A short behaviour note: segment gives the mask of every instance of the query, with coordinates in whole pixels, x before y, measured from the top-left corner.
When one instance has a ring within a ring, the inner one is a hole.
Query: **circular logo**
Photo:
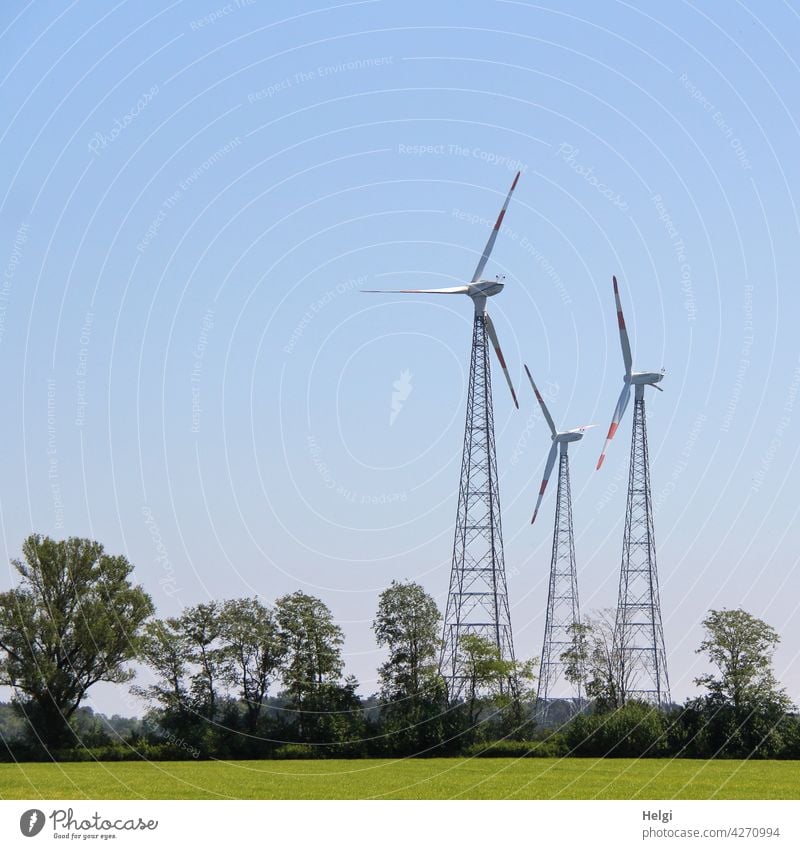
[[[40,809],[29,809],[23,813],[20,819],[20,829],[22,834],[28,837],[32,837],[38,835],[44,826],[45,822],[45,815]]]

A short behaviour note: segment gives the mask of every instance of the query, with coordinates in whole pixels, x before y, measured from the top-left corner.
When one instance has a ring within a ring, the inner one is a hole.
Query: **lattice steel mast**
[[[644,385],[637,385],[635,394],[627,503],[615,631],[615,646],[620,667],[619,675],[623,701],[637,698],[663,707],[670,703],[670,696],[658,581],[650,483],[644,392]]]
[[[573,646],[573,625],[580,625],[580,615],[572,514],[568,451],[567,443],[563,443],[560,451],[558,480],[546,619],[537,692],[537,702],[545,703],[557,693],[558,685],[564,677],[566,664],[561,656]],[[580,682],[573,684],[568,682],[567,695],[580,702],[582,691]]]
[[[543,478],[531,523],[535,522],[554,466],[557,450],[559,454],[559,466],[546,619],[537,695],[538,712],[543,715],[547,712],[548,700],[555,695],[554,690],[565,675],[567,664],[562,658],[563,654],[573,647],[573,626],[580,625],[580,616],[572,512],[568,449],[569,443],[579,441],[591,424],[566,431],[557,431],[547,406],[526,364],[525,370],[551,432],[552,443],[546,462]],[[568,695],[576,700],[578,706],[581,701],[581,681],[568,683]]]
[[[630,399],[631,387],[635,387],[635,399],[624,537],[614,638],[614,651],[618,667],[618,684],[623,703],[631,699],[641,699],[660,706],[666,706],[670,701],[665,645],[662,623],[653,522],[644,397],[646,385],[661,390],[658,385],[665,373],[633,372],[629,338],[622,311],[617,281],[614,276],[613,281],[621,344],[625,368],[624,383],[597,468],[601,467],[608,447],[616,432]]]
[[[460,645],[461,638],[466,634],[477,634],[492,641],[504,659],[514,660],[514,652],[505,573],[493,417],[489,353],[484,315],[475,312],[465,431],[449,591],[445,617],[440,671],[447,682],[449,698],[454,701],[462,695],[465,681]]]

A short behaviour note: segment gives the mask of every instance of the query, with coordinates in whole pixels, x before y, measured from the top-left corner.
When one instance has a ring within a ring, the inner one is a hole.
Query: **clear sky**
[[[612,272],[618,276],[638,370],[666,369],[662,393],[648,391],[648,425],[663,615],[673,698],[688,697],[706,664],[696,653],[708,609],[741,606],[782,632],[776,673],[800,700],[798,585],[800,400],[797,183],[800,178],[800,10],[789,3],[461,2],[121,2],[25,3],[8,0],[0,44],[0,237],[0,354],[5,402],[0,531],[8,560],[28,533],[91,536],[130,559],[163,616],[200,601],[255,594],[269,600],[299,588],[323,598],[345,630],[347,668],[370,694],[381,658],[370,631],[378,594],[393,579],[417,579],[445,606],[456,507],[472,314],[468,298],[374,297],[357,289],[454,285],[469,279],[517,167],[523,172],[486,275],[506,274],[506,290],[489,304],[522,404],[516,412],[495,366],[496,435],[512,622],[519,657],[541,653],[554,492],[549,492],[534,528],[529,522],[550,440],[521,366],[528,363],[560,428],[598,423],[570,453],[582,610],[616,604],[630,434],[630,410],[600,473],[594,470],[624,373],[613,311]],[[119,688],[100,687],[93,696],[97,709],[133,713],[143,709]],[[398,380],[406,399],[392,409]]]

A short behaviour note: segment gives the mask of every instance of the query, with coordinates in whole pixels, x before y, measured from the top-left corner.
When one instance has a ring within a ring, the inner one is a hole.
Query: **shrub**
[[[274,753],[273,757],[278,760],[313,759],[321,757],[323,753],[320,751],[320,747],[299,743],[288,743],[277,748]]]
[[[601,757],[658,757],[667,753],[666,721],[662,712],[653,706],[639,702],[630,702],[623,707],[611,712],[577,716],[564,728],[562,733],[569,754],[578,756]]]
[[[561,735],[554,735],[549,739],[544,741],[536,740],[501,740],[491,743],[479,743],[469,746],[462,754],[467,757],[506,757],[510,758],[537,757],[541,758],[560,757],[566,754],[566,745]]]

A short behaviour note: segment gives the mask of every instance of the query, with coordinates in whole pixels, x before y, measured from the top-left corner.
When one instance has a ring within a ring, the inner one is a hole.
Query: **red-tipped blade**
[[[534,512],[531,521],[531,525],[535,522],[554,464],[558,446],[557,442],[553,442],[547,458],[544,474]]]
[[[550,428],[552,436],[556,436],[556,430],[554,422],[538,389],[533,379],[530,371],[526,364],[524,367],[536,397],[542,410],[544,417]]]
[[[521,172],[517,172],[489,238],[480,260],[476,268],[471,283],[479,281],[493,248],[500,228],[512,195],[516,187]]]
[[[622,309],[617,280],[615,276],[612,276],[615,298],[620,339],[626,375],[630,376],[632,368],[632,357],[630,343]]]
[[[629,401],[631,389],[630,383],[625,383],[617,403],[608,432],[604,447],[597,464],[596,469],[599,470],[603,463],[610,443],[616,433]]]
[[[516,408],[519,409],[519,404],[517,398],[503,354],[499,344],[498,338],[492,321],[487,312],[484,316],[485,325],[492,344],[509,388]]]

